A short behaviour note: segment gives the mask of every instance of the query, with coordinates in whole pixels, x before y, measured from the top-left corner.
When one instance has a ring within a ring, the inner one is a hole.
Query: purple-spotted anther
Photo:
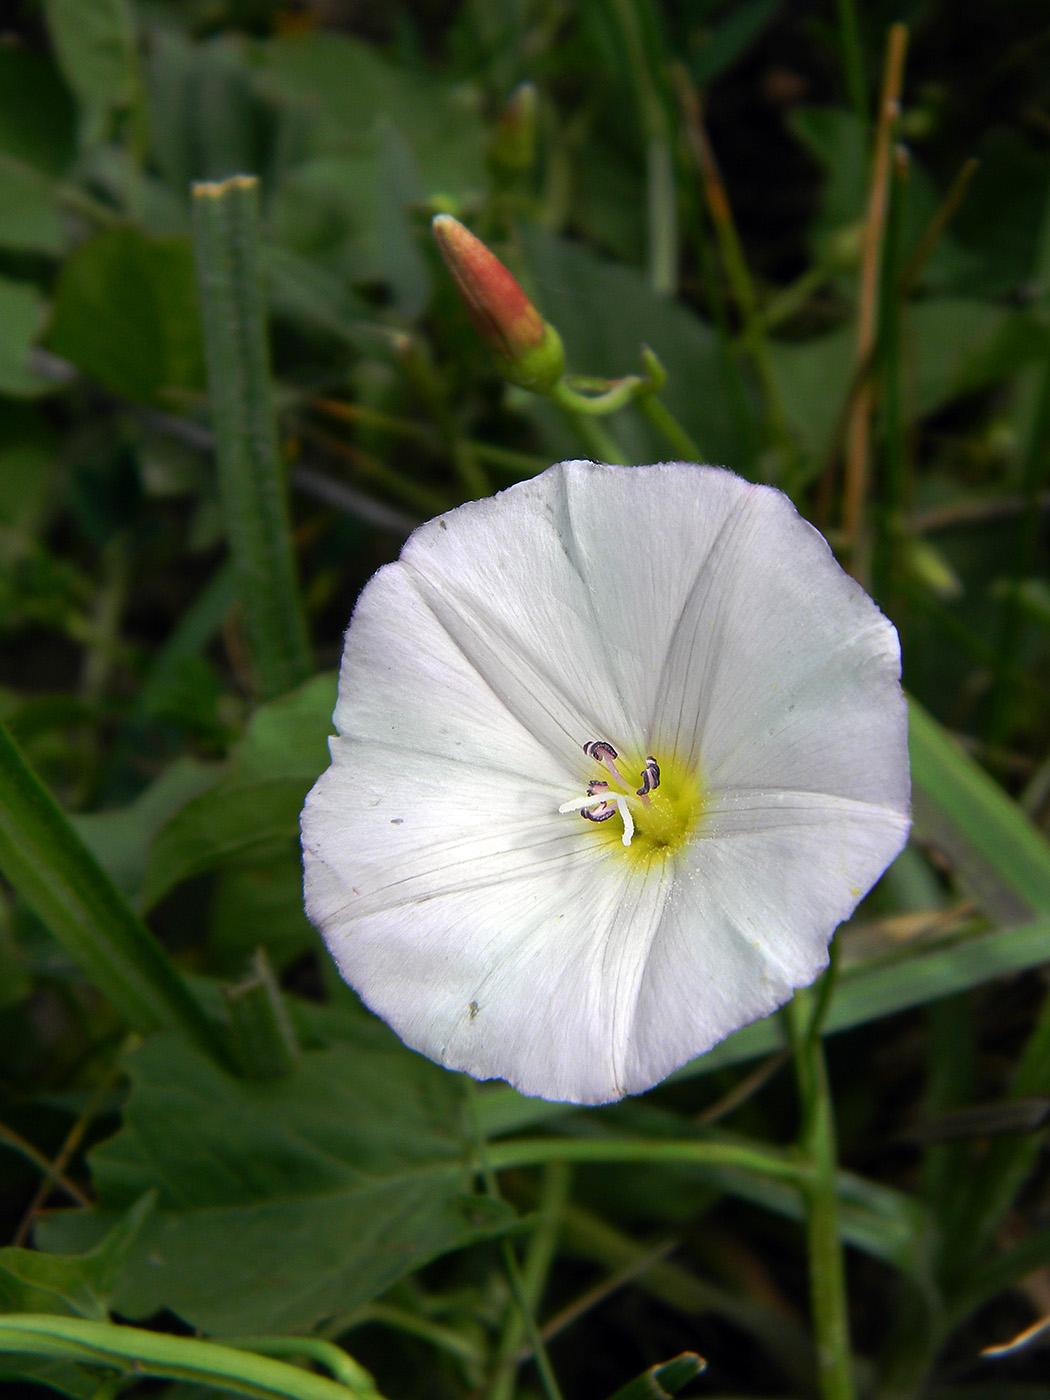
[[[715,468],[676,464],[631,468],[566,462],[491,499],[469,503],[421,527],[361,593],[345,642],[330,767],[310,793],[303,815],[307,907],[350,985],[412,1046],[453,1069],[506,1079],[528,1094],[594,1104],[644,1090],[739,1027],[770,1012],[826,965],[828,940],[902,846],[909,826],[906,727],[896,632],[783,495]]]

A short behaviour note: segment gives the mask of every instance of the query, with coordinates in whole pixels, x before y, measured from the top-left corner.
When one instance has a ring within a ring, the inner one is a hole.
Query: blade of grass
[[[106,995],[134,1029],[146,1033],[163,1025],[178,1028],[215,1060],[224,1064],[218,1033],[157,940],[135,914],[76,833],[65,814],[26,763],[5,727],[0,723],[0,871],[99,990]]]
[[[915,830],[936,843],[951,860],[962,882],[991,915],[1005,923],[1018,923],[1050,912],[1050,846],[1006,793],[973,761],[915,701],[910,701],[909,738],[914,788]]]
[[[854,0],[836,0],[843,67],[850,101],[856,115],[865,124],[868,119],[868,95],[857,14]]]
[[[204,183],[194,186],[194,233],[209,384],[213,414],[220,487],[241,605],[259,689],[264,699],[287,692],[310,674],[312,667],[305,620],[295,578],[286,484],[280,460],[271,391],[259,264],[258,183],[254,177],[238,176],[219,183]]]

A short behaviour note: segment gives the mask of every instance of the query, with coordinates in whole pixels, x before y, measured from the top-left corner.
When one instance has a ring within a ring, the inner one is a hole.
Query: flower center
[[[586,794],[560,805],[560,813],[578,812],[585,819],[599,825],[607,840],[621,844],[635,860],[646,860],[655,855],[673,853],[696,830],[704,808],[702,784],[698,775],[673,759],[663,762],[648,754],[641,763],[628,762],[605,740],[585,742],[584,751],[605,771],[589,783]],[[624,773],[639,771],[638,783],[631,783]]]

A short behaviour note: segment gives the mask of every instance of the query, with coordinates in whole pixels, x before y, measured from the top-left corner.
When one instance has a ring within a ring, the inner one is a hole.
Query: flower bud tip
[[[493,356],[502,375],[513,383],[541,392],[550,390],[564,371],[564,353],[559,335],[540,315],[510,271],[480,240],[453,216],[443,213],[436,215],[431,224],[440,252],[454,279],[466,309],[481,340]]]

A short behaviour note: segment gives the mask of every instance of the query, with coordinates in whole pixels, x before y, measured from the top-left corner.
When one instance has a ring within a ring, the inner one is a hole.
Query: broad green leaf
[[[318,949],[318,936],[304,913],[302,856],[297,842],[288,841],[286,850],[264,861],[228,866],[217,875],[212,894],[208,942],[214,972],[220,975],[239,976],[252,953],[262,943],[276,969],[282,971],[308,951]]]
[[[769,356],[780,395],[795,436],[809,458],[817,464],[827,460],[836,432],[840,429],[847,398],[855,373],[855,334],[850,326],[841,328],[800,342],[772,341],[769,347]]]
[[[32,397],[49,391],[54,387],[48,379],[31,368],[28,362],[29,352],[42,327],[45,315],[45,303],[34,285],[0,276],[0,393],[20,397]]]
[[[328,763],[327,741],[336,694],[335,676],[327,674],[311,680],[290,695],[258,708],[221,781],[185,805],[158,834],[151,849],[143,894],[143,907],[150,908],[180,881],[223,866],[260,865],[298,851],[298,819],[306,793]]]
[[[0,1313],[49,1313],[98,1319],[106,1317],[131,1245],[153,1206],[154,1198],[146,1194],[113,1227],[100,1243],[86,1254],[67,1256],[14,1247],[0,1248]]]
[[[130,226],[101,232],[81,245],[64,264],[55,289],[53,316],[47,338],[48,346],[112,392],[139,401],[179,406],[186,393],[200,393],[204,383],[202,344],[190,240],[178,237],[151,237]]]
[[[137,93],[137,44],[132,7],[129,0],[44,0],[44,11],[53,48],[60,68],[81,107],[83,140],[89,147],[105,138],[108,114],[131,105]]]
[[[316,125],[316,137],[323,152],[370,149],[380,127],[393,128],[410,144],[416,165],[427,181],[423,194],[465,197],[485,184],[483,158],[489,135],[476,110],[453,85],[435,80],[426,70],[397,68],[370,45],[348,35],[317,31],[257,42],[250,50],[258,90],[272,100],[299,107]]]
[[[70,166],[76,155],[74,132],[75,111],[66,88],[51,62],[26,46],[10,43],[0,47],[0,152],[48,176],[60,175]]]
[[[1050,332],[1035,319],[1023,313],[975,299],[948,297],[925,300],[908,307],[904,313],[902,359],[906,389],[905,406],[916,417],[925,417],[961,397],[1007,378],[1019,369],[1050,354]]]
[[[258,182],[255,177],[237,176],[219,184],[196,184],[193,193],[194,240],[219,483],[235,580],[257,684],[263,698],[274,698],[300,683],[312,670],[304,610],[297,587],[285,469],[280,456],[269,369],[268,333],[264,313],[259,233]]]
[[[514,1217],[506,1206],[471,1194],[470,1143],[458,1131],[462,1107],[460,1081],[398,1045],[383,1027],[362,1018],[355,1042],[304,1053],[296,1071],[264,1084],[234,1080],[184,1043],[168,1036],[154,1038],[127,1060],[132,1086],[121,1131],[90,1154],[99,1206],[50,1216],[39,1232],[46,1248],[66,1250],[90,1240],[141,1191],[157,1187],[161,1197],[135,1248],[115,1303],[120,1312],[138,1318],[167,1306],[193,1325],[220,1334],[310,1330],[321,1320],[369,1300],[433,1257],[510,1226]]]
[[[162,1025],[176,1026],[216,1056],[221,1056],[217,1034],[158,941],[135,914],[78,836],[67,817],[23,759],[5,727],[0,724],[0,872],[102,993],[108,996],[130,1025],[143,1032]]]
[[[789,113],[788,124],[795,135],[823,169],[825,178],[821,194],[820,213],[814,225],[817,256],[823,261],[829,256],[828,243],[845,229],[858,225],[864,216],[868,177],[869,137],[864,125],[853,112],[828,106],[818,107],[796,107]]]
[[[1050,916],[1050,845],[1003,790],[975,763],[914,700],[910,703],[909,726],[915,827],[919,834],[935,843],[949,857],[960,881],[991,915],[1003,923],[1019,923],[1037,915]]]
[[[904,411],[909,421],[934,413],[957,399],[1008,377],[1019,368],[1050,353],[1050,340],[1045,329],[1024,313],[981,301],[947,297],[930,299],[907,307],[903,317]],[[800,342],[774,341],[770,347],[771,362],[796,437],[815,461],[826,461],[856,373],[855,333],[850,325]]]
[[[61,253],[66,241],[58,200],[57,177],[67,169],[76,154],[73,133],[75,112],[67,91],[51,62],[26,48],[12,44],[0,46],[0,247],[50,254]]]
[[[0,248],[59,255],[65,246],[65,240],[55,184],[51,178],[0,149]]]
[[[856,295],[855,267],[859,263],[861,226],[867,211],[871,150],[871,132],[852,110],[826,107],[795,107],[788,115],[788,125],[825,172],[819,212],[812,226],[811,241],[817,262],[839,274],[841,288],[846,297]],[[905,259],[917,247],[945,197],[914,156],[909,165],[908,179],[902,191],[901,236]],[[922,286],[963,287],[979,260],[958,245],[950,232],[943,232],[931,256],[927,258],[921,277]]]
[[[71,819],[75,830],[115,884],[136,906],[146,869],[148,848],[155,835],[179,810],[214,784],[221,771],[218,764],[205,764],[190,758],[181,758],[172,764],[133,802],[122,808],[77,815]]]
[[[287,306],[292,299],[318,316],[317,290],[326,278],[337,291],[326,319],[342,321],[340,310],[349,300],[344,285],[384,285],[394,308],[407,319],[420,314],[429,291],[430,279],[409,214],[412,207],[425,199],[408,148],[399,133],[383,126],[367,151],[346,151],[318,155],[296,167],[284,181],[272,204],[267,231],[271,241],[288,249],[300,266],[266,255],[271,290]],[[315,268],[308,277],[303,275],[303,264]]]

